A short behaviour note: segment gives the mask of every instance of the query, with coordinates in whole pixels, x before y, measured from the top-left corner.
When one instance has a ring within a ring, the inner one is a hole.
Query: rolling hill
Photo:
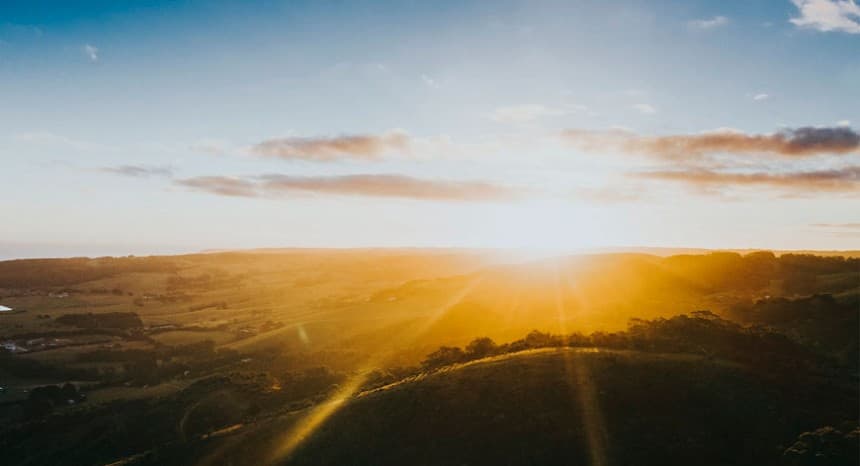
[[[327,414],[296,449],[284,449],[293,439],[298,419],[313,412],[287,414],[179,447],[147,457],[139,464],[207,464],[206,458],[217,458],[217,464],[362,465],[503,465],[507,464],[664,465],[794,464],[790,454],[783,453],[794,444],[799,434],[852,419],[857,403],[857,391],[821,380],[814,384],[794,384],[783,377],[758,372],[740,364],[688,354],[659,354],[586,348],[525,351],[457,365],[360,394],[347,400],[334,400],[313,409]],[[856,464],[856,458],[831,456],[823,464]],[[850,446],[857,438],[844,435],[840,440]]]

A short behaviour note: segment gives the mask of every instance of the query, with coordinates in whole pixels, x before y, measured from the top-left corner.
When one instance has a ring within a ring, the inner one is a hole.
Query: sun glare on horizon
[[[860,0],[144,0],[0,0],[0,440],[1,466],[568,466],[860,466],[860,69]]]

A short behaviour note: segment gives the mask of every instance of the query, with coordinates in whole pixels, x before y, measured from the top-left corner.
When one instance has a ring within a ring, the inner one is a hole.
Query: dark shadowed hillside
[[[367,395],[336,414],[306,445],[298,450],[290,464],[459,464],[482,465],[517,464],[660,464],[664,465],[779,464],[782,452],[799,433],[851,418],[851,394],[834,389],[786,385],[736,365],[680,355],[647,355],[625,352],[590,352],[586,350],[551,350],[481,362]],[[385,413],[383,420],[373,414]]]
[[[518,465],[525,464],[670,465],[791,464],[800,457],[788,451],[801,433],[832,425],[841,437],[855,429],[851,423],[858,397],[849,388],[825,384],[803,385],[752,370],[741,364],[686,354],[644,353],[630,351],[564,348],[526,351],[473,362],[363,393],[332,414],[295,450],[276,454],[291,439],[293,417],[275,419],[228,434],[150,456],[143,464],[191,464],[217,451],[218,464],[245,465],[269,461],[292,465]],[[847,455],[842,442],[843,451],[822,464],[843,465],[856,464],[856,457]]]

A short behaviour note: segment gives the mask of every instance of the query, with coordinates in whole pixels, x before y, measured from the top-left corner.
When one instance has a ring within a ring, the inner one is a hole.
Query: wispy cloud
[[[99,49],[91,44],[86,44],[82,47],[82,51],[88,59],[92,62],[97,62],[99,59]]]
[[[827,32],[835,31],[853,34],[860,34],[860,6],[853,0],[792,0],[792,3],[799,9],[799,16],[791,18],[790,22],[798,27]]]
[[[860,238],[860,223],[815,223],[808,226],[828,234],[832,236],[850,238]]]
[[[99,169],[102,172],[116,175],[141,178],[148,177],[171,177],[173,174],[173,168],[166,166],[127,165],[119,165],[121,166],[103,167]]]
[[[839,126],[837,127],[805,127],[784,130],[773,134],[749,134],[732,130],[724,130],[693,134],[654,136],[642,136],[628,131],[618,130],[608,131],[566,130],[561,134],[564,139],[584,150],[596,152],[619,151],[643,154],[674,159],[697,157],[713,153],[767,153],[785,156],[794,156],[799,157],[820,154],[844,154],[858,151],[860,147],[860,135],[851,128]]]
[[[770,99],[770,95],[766,93],[759,93],[752,96],[752,100],[757,101],[764,101]]]
[[[218,139],[202,139],[191,144],[189,148],[193,151],[211,155],[225,155],[234,149],[230,143],[226,141]]]
[[[403,152],[409,150],[410,138],[405,133],[394,131],[383,135],[349,135],[330,137],[292,137],[267,140],[253,146],[250,151],[259,155],[290,160],[303,160],[324,162],[345,159],[354,159],[371,160],[378,159],[387,153],[399,151]]]
[[[860,223],[817,223],[809,225],[818,228],[828,228],[849,229],[856,229],[860,230]]]
[[[580,105],[569,105],[562,108],[556,107],[549,107],[538,104],[522,104],[524,105],[506,106],[496,108],[489,116],[494,121],[505,123],[522,123],[534,121],[544,117],[561,116],[580,111],[586,111],[587,107]]]
[[[748,186],[773,188],[791,194],[838,193],[855,194],[860,193],[860,166],[850,166],[838,169],[788,172],[779,173],[765,172],[745,173],[727,172],[693,168],[689,169],[652,171],[632,174],[638,178],[679,182],[696,188],[705,193],[716,192],[723,188]]]
[[[439,82],[435,79],[425,74],[422,74],[421,77],[422,82],[429,87],[436,89],[438,89],[440,86]]]
[[[220,176],[201,176],[187,179],[176,180],[175,184],[196,190],[224,196],[239,197],[258,197],[259,195],[256,184],[250,180],[236,177]]]
[[[276,174],[266,174],[252,177],[222,177],[218,176],[198,177],[181,180],[177,180],[175,184],[196,190],[226,196],[280,198],[290,194],[306,194],[380,197],[443,201],[491,201],[512,200],[522,197],[524,193],[521,189],[480,181],[460,181],[425,179],[402,175],[384,174],[373,174],[326,176],[299,176]]]
[[[727,25],[729,23],[729,19],[724,16],[715,16],[708,19],[700,19],[689,21],[688,24],[692,28],[708,30],[706,29],[712,29]]]
[[[642,114],[650,115],[657,113],[657,109],[653,106],[649,104],[643,103],[639,103],[631,106],[631,108]]]

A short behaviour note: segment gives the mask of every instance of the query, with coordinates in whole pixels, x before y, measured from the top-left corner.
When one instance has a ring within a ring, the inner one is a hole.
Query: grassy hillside
[[[271,461],[275,464],[308,465],[426,465],[583,464],[614,465],[640,464],[667,465],[790,464],[784,453],[801,433],[855,418],[856,391],[826,384],[797,384],[733,363],[686,354],[653,354],[628,351],[581,349],[547,349],[528,351],[474,361],[361,394],[338,408],[296,450],[277,457],[278,448],[289,442],[296,415],[268,420],[252,426],[241,426],[222,437],[209,438],[143,459],[142,464],[191,464],[217,452],[218,464],[260,464]],[[855,459],[830,459],[829,464],[856,464]]]

